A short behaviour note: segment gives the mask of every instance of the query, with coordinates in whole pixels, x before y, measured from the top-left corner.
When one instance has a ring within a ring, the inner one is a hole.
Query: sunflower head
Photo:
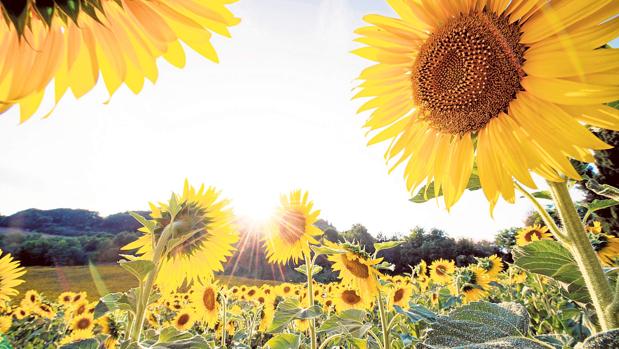
[[[496,255],[491,255],[493,256],[482,258],[477,258],[477,265],[481,268],[485,270],[489,275],[495,276],[499,274],[503,269],[503,263],[501,258]]]
[[[452,275],[455,270],[455,261],[450,261],[443,259],[439,259],[432,262],[430,266],[430,276],[433,281],[439,284],[444,285],[448,284],[451,280]]]
[[[268,231],[264,239],[264,243],[268,261],[272,263],[284,264],[291,260],[296,263],[310,253],[310,244],[318,244],[316,238],[324,233],[314,225],[319,215],[319,211],[313,209],[313,202],[308,200],[308,193],[300,190],[296,190],[287,195],[282,195],[280,199],[281,204],[269,225]]]
[[[482,299],[488,294],[489,284],[489,278],[487,272],[479,266],[474,265],[466,268],[461,268],[457,269],[453,279],[456,287],[455,291],[463,296],[463,302],[466,303]]]
[[[11,298],[19,293],[15,288],[25,282],[21,278],[26,272],[25,268],[21,267],[19,261],[13,259],[12,255],[8,253],[4,254],[2,250],[0,250],[0,267],[0,301],[9,301]]]
[[[219,193],[214,187],[206,188],[202,186],[197,190],[186,181],[182,195],[173,194],[168,204],[151,205],[151,214],[152,220],[139,230],[145,234],[135,241],[122,248],[126,250],[136,250],[141,259],[153,259],[153,247],[167,228],[172,230],[171,242],[167,246],[164,259],[157,277],[157,285],[164,291],[172,290],[182,285],[185,280],[187,283],[207,281],[213,278],[214,272],[223,270],[223,262],[232,255],[234,249],[233,245],[238,241],[238,233],[235,222],[235,218],[229,206],[229,200],[221,199]]]
[[[328,260],[332,262],[332,269],[340,274],[337,276],[341,279],[343,284],[347,284],[356,289],[365,296],[372,297],[378,293],[380,285],[378,281],[384,275],[375,267],[382,262],[383,258],[374,258],[357,245],[349,243],[337,244],[326,241],[325,244],[329,247],[346,252],[333,254],[328,256]]]
[[[347,286],[343,285],[335,290],[333,296],[335,307],[337,312],[342,312],[346,310],[353,309],[361,309],[363,310],[371,308],[373,299],[368,295],[362,294],[355,289]]]
[[[70,327],[72,331],[86,331],[90,332],[94,329],[95,321],[91,314],[84,314],[86,315],[81,315],[74,317],[71,323]]]
[[[356,40],[365,46],[353,52],[376,63],[361,72],[358,98],[370,98],[360,107],[359,112],[372,111],[365,125],[373,136],[368,143],[390,142],[385,157],[393,162],[393,168],[403,165],[407,189],[412,191],[424,183],[428,189],[432,183],[434,197],[443,196],[447,209],[457,202],[473,177],[479,182],[492,208],[500,196],[512,203],[515,199],[514,180],[535,189],[531,171],[555,183],[567,177],[580,179],[569,159],[594,162],[591,150],[609,148],[582,124],[619,130],[619,112],[603,104],[619,99],[619,86],[616,79],[609,78],[618,68],[617,49],[599,49],[615,37],[610,32],[618,10],[607,2],[567,4],[560,0],[490,1],[486,0],[435,1],[388,0],[398,16],[394,18],[371,14],[363,19],[370,24],[355,31],[361,36]]]
[[[393,305],[397,305],[401,307],[406,307],[410,298],[412,294],[412,285],[407,283],[401,284],[396,284],[390,289],[388,303],[389,309],[393,309]]]
[[[220,287],[217,283],[209,282],[207,283],[194,285],[193,291],[191,294],[191,302],[195,308],[195,313],[198,318],[198,320],[212,329],[217,321],[220,307],[218,298],[220,293]]]
[[[589,240],[603,265],[608,266],[615,266],[619,260],[619,239],[615,236],[603,233],[588,233]]]
[[[535,225],[533,226],[529,226],[522,229],[518,232],[516,238],[516,242],[518,246],[525,246],[530,243],[534,241],[545,240],[551,240],[552,236],[549,231],[547,227],[542,227],[539,225]]]
[[[173,325],[176,329],[180,331],[184,331],[190,329],[195,323],[197,319],[196,313],[195,313],[194,309],[188,307],[178,312],[172,321],[173,321]]]

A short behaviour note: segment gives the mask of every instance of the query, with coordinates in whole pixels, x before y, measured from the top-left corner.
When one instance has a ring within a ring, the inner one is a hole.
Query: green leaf
[[[576,347],[579,349],[594,349],[619,348],[619,329],[612,329],[612,330],[601,332],[596,334],[589,337],[579,346]]]
[[[308,308],[302,308],[298,299],[294,298],[288,298],[277,306],[272,323],[267,332],[270,333],[275,333],[283,331],[289,323],[296,319],[309,319],[317,317],[321,314],[321,309],[318,305]]]
[[[415,203],[424,203],[436,197],[434,194],[434,182],[431,182],[430,184],[422,186],[414,196],[409,200]],[[476,172],[475,168],[471,175],[467,184],[466,189],[470,191],[481,189],[481,183],[479,177]],[[439,197],[443,195],[441,187],[438,195]]]
[[[531,194],[531,195],[536,198],[543,199],[552,200],[552,196],[550,192],[551,191],[538,191]]]
[[[327,319],[323,323],[317,331],[319,333],[325,332],[327,333],[351,335],[351,336],[359,338],[365,337],[367,331],[371,329],[372,323],[367,321],[368,313],[362,310],[351,309],[342,312],[338,314],[334,314]]]
[[[446,348],[459,349],[554,349],[553,347],[545,343],[532,339],[524,337],[508,337],[483,343],[469,345],[452,347],[448,347]]]
[[[98,341],[96,339],[90,338],[92,339],[88,339],[82,340],[61,346],[59,349],[98,349],[99,345]]]
[[[173,327],[167,327],[161,330],[159,337],[156,343],[150,348],[155,349],[167,349],[165,348],[176,349],[188,348],[199,349],[209,349],[213,347],[208,343],[205,338],[193,334],[189,332],[183,332],[179,331]]]
[[[294,269],[295,270],[300,273],[307,276],[307,266],[304,264],[299,266]],[[315,275],[319,273],[323,270],[323,267],[315,264],[312,268],[312,275]]]
[[[130,300],[125,293],[110,293],[99,299],[99,303],[95,306],[94,313],[94,318],[96,319],[104,315],[108,312],[118,310],[124,310],[132,312],[134,311],[133,307]]]
[[[528,315],[524,307],[516,303],[507,303],[495,304],[487,302],[475,302],[463,306],[453,311],[447,316],[437,316],[431,324],[432,330],[428,332],[427,336],[423,344],[430,347],[455,348],[466,346],[466,348],[493,348],[500,347],[498,340],[510,342],[512,337],[520,338],[526,334],[529,323]],[[503,346],[508,349],[512,346]]]
[[[301,343],[301,339],[299,335],[287,333],[283,333],[275,336],[265,343],[265,348],[276,349],[298,349]]]
[[[375,269],[380,270],[385,270],[394,271],[395,269],[395,265],[391,263],[384,261],[374,266]]]
[[[562,246],[559,242],[551,240],[543,240],[534,242],[522,247],[515,247],[512,251],[515,265],[531,272],[547,276],[561,283],[567,290],[567,296],[571,299],[578,302],[587,303],[590,301],[589,295],[584,281],[575,260],[573,258],[567,249]]]
[[[619,205],[619,202],[612,199],[606,199],[602,200],[596,199],[589,203],[582,206],[587,207],[590,212],[594,212],[603,209]]]
[[[535,336],[535,339],[539,340],[547,344],[551,345],[554,349],[573,348],[575,343],[574,338],[568,335],[564,334],[547,334]]]
[[[396,241],[389,241],[377,243],[374,243],[375,254],[376,252],[376,255],[379,251],[393,248],[398,246],[402,244],[404,241],[398,240]]]
[[[148,260],[136,260],[128,261],[122,260],[118,263],[121,267],[131,273],[139,281],[143,281],[146,276],[153,270],[155,266],[153,262]]]
[[[342,249],[337,249],[322,245],[312,245],[311,248],[313,252],[317,255],[321,255],[323,254],[327,255],[340,254],[346,253],[346,250]]]
[[[156,227],[156,223],[153,221],[149,220],[142,216],[134,212],[129,212],[130,215],[135,219],[143,226],[147,228],[149,232],[154,233]]]
[[[414,304],[410,304],[410,310],[405,310],[398,305],[394,305],[394,308],[397,313],[403,314],[407,317],[409,321],[413,323],[417,323],[423,320],[429,323],[435,322],[437,318],[437,314],[426,308],[420,305]]]
[[[619,201],[619,188],[606,184],[601,184],[593,179],[589,179],[586,184],[586,187],[590,190],[601,196],[607,197],[616,201]]]

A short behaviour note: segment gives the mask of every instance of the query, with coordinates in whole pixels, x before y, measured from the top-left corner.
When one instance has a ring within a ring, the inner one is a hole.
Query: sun
[[[255,192],[257,193],[244,193],[244,195],[234,198],[235,212],[238,218],[255,227],[263,226],[266,224],[276,211],[277,203],[277,195],[264,195],[261,193]]]

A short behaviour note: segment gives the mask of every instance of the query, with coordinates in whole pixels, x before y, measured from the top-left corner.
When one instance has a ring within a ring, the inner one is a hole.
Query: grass
[[[98,265],[91,269],[87,266],[43,267],[27,267],[27,273],[22,277],[26,282],[17,287],[21,295],[28,290],[33,289],[43,293],[48,300],[55,300],[59,294],[65,291],[85,291],[89,294],[89,299],[93,300],[99,297],[103,293],[124,291],[130,288],[137,286],[137,282],[133,276],[117,265],[113,264],[109,265]],[[278,281],[260,280],[231,276],[217,276],[216,278],[223,284],[236,285],[243,284],[248,285],[277,284]],[[95,280],[101,280],[96,283]]]

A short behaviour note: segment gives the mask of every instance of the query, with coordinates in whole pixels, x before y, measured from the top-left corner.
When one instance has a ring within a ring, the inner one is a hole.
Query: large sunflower
[[[195,308],[198,319],[200,321],[205,325],[212,329],[214,328],[219,316],[219,304],[218,300],[219,290],[217,283],[208,282],[203,284],[196,284],[194,287],[194,291],[191,295],[191,299],[192,303]]]
[[[110,96],[124,83],[135,93],[139,93],[146,79],[155,82],[158,75],[156,60],[162,56],[174,66],[183,67],[185,63],[185,56],[181,41],[211,61],[219,61],[210,40],[213,32],[229,37],[228,27],[240,22],[225,6],[235,1],[225,0],[206,1],[194,0],[82,0],[78,1],[40,0],[1,0],[0,5],[0,51],[11,53],[0,56],[0,113],[17,104],[20,106],[20,121],[26,121],[38,108],[48,85],[53,79],[55,84],[55,99],[57,103],[69,88],[78,99],[93,88],[101,74]]]
[[[368,143],[390,142],[385,158],[395,160],[394,168],[403,163],[407,189],[411,191],[423,183],[433,183],[434,195],[443,194],[447,209],[460,198],[472,174],[477,174],[485,195],[493,208],[500,196],[510,202],[515,200],[514,179],[534,189],[531,171],[558,183],[563,177],[580,178],[570,163],[570,158],[593,163],[592,149],[605,149],[609,146],[597,138],[582,124],[619,130],[619,111],[603,104],[619,99],[619,50],[599,48],[617,36],[619,2],[607,0],[491,1],[487,0],[437,1],[388,0],[400,18],[370,15],[364,18],[372,25],[358,29],[359,42],[367,45],[354,53],[378,63],[362,71],[359,97],[372,97],[358,111],[373,110],[365,125],[374,135]]]
[[[346,310],[353,309],[359,309],[363,310],[370,309],[372,305],[373,298],[362,294],[355,289],[346,285],[342,285],[342,287],[338,287],[334,292],[332,297],[334,302],[335,306],[337,312],[342,312]]]
[[[272,263],[284,264],[291,260],[296,263],[310,253],[310,244],[318,244],[316,238],[324,233],[318,228],[313,225],[318,218],[320,211],[313,209],[313,202],[308,200],[308,193],[300,190],[296,190],[287,195],[282,195],[280,198],[281,205],[278,209],[273,220],[270,224],[267,234],[264,239],[264,244],[268,261]]]
[[[182,195],[178,200],[183,208],[174,220],[179,226],[174,236],[185,239],[183,243],[177,245],[167,252],[157,276],[157,285],[164,290],[171,290],[181,285],[185,280],[189,283],[193,281],[197,282],[212,280],[215,271],[223,271],[223,262],[232,255],[234,249],[233,244],[238,241],[238,233],[235,223],[235,218],[229,206],[229,200],[221,199],[219,193],[213,186],[206,189],[202,185],[198,191],[186,181]],[[146,228],[139,229],[145,234],[135,241],[122,248],[126,250],[137,249],[137,254],[143,259],[153,259],[153,238],[159,238],[162,230],[170,223],[170,215],[168,205],[162,204],[158,207],[151,204],[151,216],[156,227],[153,231]]]
[[[344,249],[346,252],[328,256],[328,260],[332,262],[332,269],[339,273],[338,278],[341,279],[343,284],[349,285],[354,289],[358,290],[361,295],[372,298],[378,294],[379,288],[379,284],[378,279],[383,275],[374,267],[378,264],[382,262],[383,258],[373,258],[368,254],[351,245],[345,244],[336,244],[326,241],[325,244],[332,248],[340,250]]]
[[[9,301],[11,297],[16,296],[19,292],[15,288],[25,281],[19,278],[24,275],[26,272],[25,268],[21,267],[19,261],[13,259],[10,253],[6,253],[0,260],[0,301]],[[2,255],[2,250],[0,250],[0,255]]]

